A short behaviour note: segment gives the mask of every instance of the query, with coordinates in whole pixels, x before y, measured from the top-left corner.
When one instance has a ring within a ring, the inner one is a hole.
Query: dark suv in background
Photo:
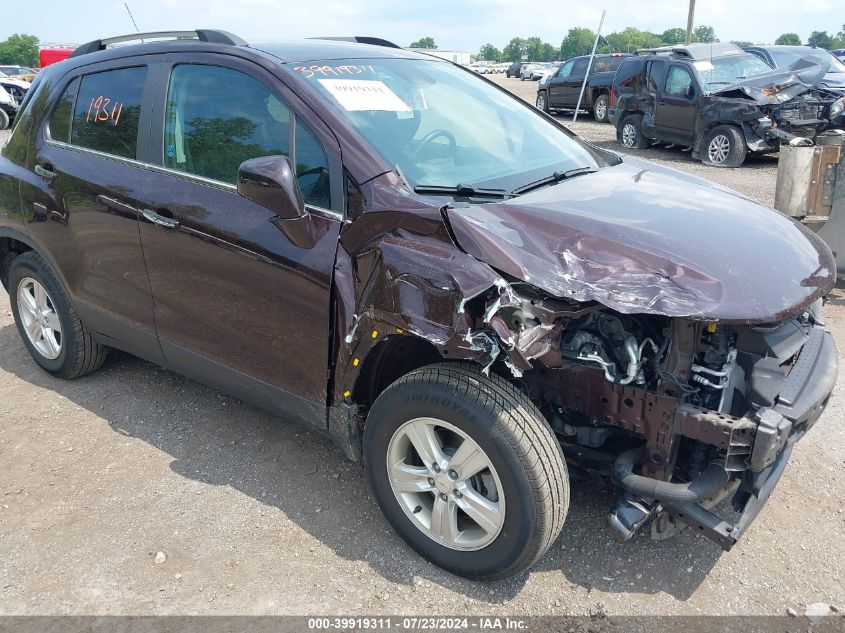
[[[612,121],[617,129],[617,139],[625,148],[644,148],[653,140],[691,148],[693,156],[712,166],[737,167],[743,163],[748,153],[765,153],[777,151],[780,143],[811,144],[817,134],[831,126],[841,126],[845,120],[845,100],[838,94],[816,86],[828,68],[811,58],[803,58],[788,68],[776,70],[759,57],[730,43],[701,44],[645,50],[624,60],[613,81]]]
[[[580,56],[564,62],[555,73],[542,80],[538,87],[536,104],[539,109],[549,113],[562,109],[574,109],[578,103],[579,96],[584,85],[584,77],[588,74],[581,107],[592,113],[597,122],[607,122],[610,97],[610,91],[614,76],[619,66],[627,54],[614,53],[595,55],[589,74],[587,72],[591,56]]]
[[[0,273],[21,339],[37,365],[53,375],[70,380],[98,369],[113,347],[209,384],[333,438],[351,459],[362,460],[375,497],[394,529],[422,555],[449,570],[474,578],[502,578],[528,569],[555,542],[568,512],[570,476],[604,482],[618,493],[609,512],[611,533],[625,541],[644,528],[663,539],[686,525],[729,550],[757,514],[784,470],[794,444],[821,416],[836,378],[836,349],[821,313],[821,298],[835,283],[833,254],[815,234],[778,213],[703,180],[592,146],[537,109],[466,68],[390,45],[320,40],[248,44],[225,31],[199,31],[131,35],[91,42],[41,72],[28,93],[0,159]],[[713,500],[730,496],[742,517],[732,526],[708,509]]]

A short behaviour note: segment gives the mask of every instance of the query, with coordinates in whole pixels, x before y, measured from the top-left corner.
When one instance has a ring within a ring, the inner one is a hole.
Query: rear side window
[[[638,58],[621,58],[625,60],[620,65],[615,75],[614,82],[620,89],[632,89],[636,87],[636,80],[640,73],[642,66],[642,59]]]
[[[571,75],[576,76],[585,74],[587,70],[589,62],[589,58],[580,58],[576,59],[572,68]]]
[[[592,72],[616,72],[625,58],[623,57],[605,57],[595,59],[593,63]]]
[[[76,77],[68,86],[59,100],[54,110],[49,123],[49,132],[50,138],[57,141],[61,141],[66,143],[70,142],[71,124],[80,80]]]
[[[259,81],[239,71],[210,65],[178,65],[172,70],[167,98],[163,164],[169,168],[232,185],[236,184],[240,163],[253,158],[274,155],[290,156],[291,134],[295,119],[288,107]],[[296,156],[292,158],[305,202],[312,205],[329,208],[329,186],[327,157],[322,145],[306,127],[295,124]]]
[[[659,92],[659,88],[661,84],[665,68],[665,62],[656,60],[648,62],[648,68],[646,80],[646,88],[648,92],[655,93]]]
[[[143,91],[148,69],[143,66],[100,72],[82,77],[76,97],[71,125],[70,140],[71,144],[126,158],[136,159],[139,123]]]

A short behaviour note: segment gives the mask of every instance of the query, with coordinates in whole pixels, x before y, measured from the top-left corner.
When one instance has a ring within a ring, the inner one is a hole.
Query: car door
[[[142,197],[140,233],[154,298],[157,333],[168,364],[189,375],[294,418],[325,426],[329,348],[330,288],[341,222],[340,157],[337,141],[307,107],[274,76],[251,62],[222,55],[193,55],[169,54],[158,83],[151,149],[157,163]],[[247,159],[276,154],[287,155],[295,166],[308,213],[304,218],[288,220],[238,194],[236,187],[238,166]]]
[[[694,133],[697,113],[696,100],[697,87],[691,72],[686,66],[673,63],[669,67],[664,86],[656,99],[655,114],[655,124],[662,138],[667,138],[677,142],[691,144],[694,140]]]
[[[585,57],[574,58],[571,70],[567,77],[563,80],[561,94],[562,92],[562,106],[574,107],[577,105],[579,97],[588,68],[589,62],[589,58]]]
[[[40,187],[21,186],[22,201],[33,210],[27,229],[34,241],[53,259],[51,263],[65,283],[79,315],[89,328],[106,338],[107,343],[158,363],[162,359],[155,334],[153,302],[138,231],[137,192],[143,188],[148,176],[142,164],[149,119],[149,99],[153,86],[148,56],[89,66],[58,81],[50,99],[56,105],[35,135],[35,142],[28,158],[28,167],[39,176]]]
[[[550,106],[562,106],[564,103],[564,84],[571,70],[575,60],[567,60],[548,81],[549,101]]]

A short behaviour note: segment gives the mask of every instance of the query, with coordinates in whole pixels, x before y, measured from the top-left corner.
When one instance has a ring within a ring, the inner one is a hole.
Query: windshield
[[[703,87],[706,92],[719,89],[725,86],[732,85],[746,78],[773,70],[768,64],[753,54],[747,53],[739,54],[696,61],[693,63]]]
[[[830,64],[830,68],[828,72],[837,73],[845,73],[845,64],[828,51],[823,49],[813,49],[809,48],[805,50],[797,51],[771,50],[770,52],[778,68],[790,66],[797,61],[805,57],[811,57],[820,62]]]
[[[598,168],[599,157],[528,106],[477,77],[448,63],[410,59],[375,59],[371,60],[334,60],[293,66],[294,70],[333,107],[413,186],[455,187],[460,184],[511,191],[555,172],[581,167]]]

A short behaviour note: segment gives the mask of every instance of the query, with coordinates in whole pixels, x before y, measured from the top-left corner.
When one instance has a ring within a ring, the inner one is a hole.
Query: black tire
[[[648,141],[644,136],[642,132],[642,115],[638,114],[631,114],[622,118],[617,128],[617,141],[622,145],[628,149],[645,149],[648,145]],[[630,130],[626,130],[626,126],[630,126]],[[632,136],[626,136],[629,132]]]
[[[558,537],[567,514],[569,498],[568,475],[559,444],[543,416],[526,396],[510,383],[496,375],[485,376],[473,366],[455,363],[442,363],[415,370],[390,385],[378,398],[369,413],[364,434],[364,457],[367,476],[379,504],[391,525],[418,553],[435,564],[461,576],[477,579],[498,579],[515,575],[529,568],[542,556]],[[473,552],[449,548],[439,543],[410,521],[394,495],[388,475],[387,456],[391,440],[397,430],[408,421],[419,417],[437,418],[455,426],[474,440],[489,458],[499,476],[506,509],[501,531],[488,545]]]
[[[701,157],[702,163],[716,167],[726,167],[731,168],[740,166],[744,163],[748,150],[743,134],[738,128],[728,125],[720,125],[711,130],[706,136],[701,151]]]
[[[0,109],[0,130],[5,130],[9,127],[10,123],[10,119],[8,113],[1,108]]]
[[[94,371],[102,365],[106,355],[106,348],[96,342],[87,328],[82,324],[73,308],[65,290],[50,268],[38,254],[31,251],[18,256],[13,262],[10,269],[9,282],[10,301],[14,318],[21,338],[33,358],[43,369],[57,377],[65,379],[73,379]],[[54,359],[47,358],[34,347],[25,331],[18,306],[17,293],[21,283],[26,277],[38,281],[45,290],[61,325],[61,351],[58,357]]]
[[[609,121],[609,96],[606,94],[600,94],[596,100],[593,107],[593,115],[596,122],[605,123]]]
[[[548,101],[548,94],[544,91],[538,91],[536,103],[536,107],[546,113],[550,113]]]

